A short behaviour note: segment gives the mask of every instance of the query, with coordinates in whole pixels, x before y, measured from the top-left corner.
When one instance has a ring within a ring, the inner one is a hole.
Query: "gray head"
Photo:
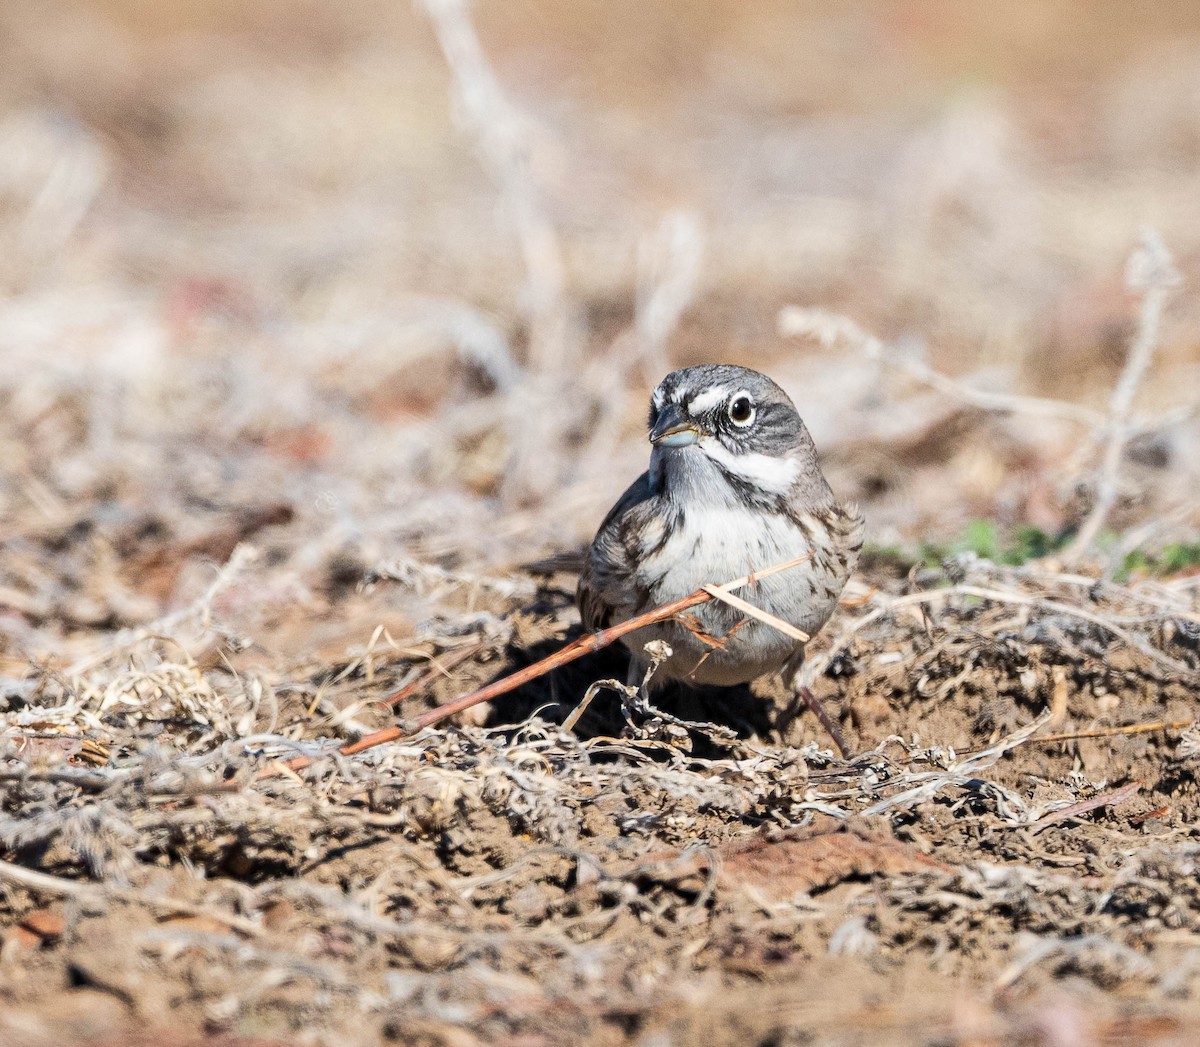
[[[765,505],[798,499],[815,508],[831,504],[833,496],[819,469],[812,439],[789,397],[775,382],[759,372],[733,365],[711,364],[678,369],[665,377],[652,395],[649,420],[652,451],[650,477],[653,489],[674,498],[684,498],[696,490],[708,499],[739,500]]]

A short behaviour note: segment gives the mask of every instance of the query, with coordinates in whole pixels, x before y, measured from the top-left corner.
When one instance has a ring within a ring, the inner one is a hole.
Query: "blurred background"
[[[1003,6],[966,0],[861,3],[589,0],[394,3],[389,0],[5,0],[0,15],[0,532],[7,550],[0,590],[9,638],[141,623],[200,594],[240,539],[266,555],[249,601],[297,608],[348,587],[382,559],[493,573],[581,546],[648,456],[642,425],[648,393],[670,367],[721,359],[767,371],[794,395],[841,494],[864,502],[876,546],[948,542],[981,519],[1005,535],[1026,525],[1059,536],[1087,509],[1100,433],[1077,418],[990,414],[934,390],[853,345],[792,336],[778,322],[786,306],[828,309],[884,340],[893,358],[922,361],[974,387],[1068,400],[1103,412],[1136,325],[1139,303],[1123,275],[1143,225],[1157,229],[1181,273],[1144,383],[1114,526],[1160,544],[1194,532],[1200,307],[1200,5],[1051,0]]]

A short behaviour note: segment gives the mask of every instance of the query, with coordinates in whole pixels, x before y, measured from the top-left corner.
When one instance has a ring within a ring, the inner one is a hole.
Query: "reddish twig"
[[[798,685],[797,690],[799,695],[833,740],[844,760],[849,760],[852,755],[839,728],[825,709],[823,705],[810,688],[804,685]]]
[[[384,704],[394,707],[412,697],[438,678],[469,659],[479,652],[480,647],[473,645],[447,655],[440,661],[431,658],[430,667],[416,679],[383,700]]]
[[[1126,801],[1136,795],[1144,783],[1140,780],[1135,780],[1117,789],[1068,806],[1052,812],[1034,822],[1032,828],[1036,830],[1069,820],[1103,807],[1113,806]]]
[[[660,606],[610,628],[582,636],[553,654],[471,693],[388,728],[368,734],[338,749],[340,755],[347,756],[412,735],[469,708],[500,696],[579,658],[608,646],[625,636],[647,626],[672,618],[693,607],[713,599],[711,589],[701,588],[687,596]],[[713,588],[729,591],[743,587],[758,579],[795,567],[809,559],[808,554]],[[308,767],[313,760],[305,755],[263,769],[258,777],[265,778]]]

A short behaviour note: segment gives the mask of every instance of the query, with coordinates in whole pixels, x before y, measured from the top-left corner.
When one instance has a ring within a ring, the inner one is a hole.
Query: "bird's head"
[[[791,497],[806,485],[812,488],[812,500],[823,501],[831,496],[818,468],[811,437],[788,395],[769,377],[747,368],[732,365],[710,364],[679,369],[666,376],[652,394],[649,418],[652,485],[670,495],[682,496],[687,489],[698,488],[709,498],[727,501],[739,498],[760,503]]]

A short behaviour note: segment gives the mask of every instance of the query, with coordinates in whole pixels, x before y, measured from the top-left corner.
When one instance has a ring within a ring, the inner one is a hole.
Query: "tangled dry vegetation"
[[[362,0],[322,14],[276,69],[262,61],[253,27],[169,74],[116,8],[66,12],[53,37],[18,4],[0,17],[6,115],[1,119],[0,402],[0,1041],[18,1047],[68,1043],[675,1045],[1194,1044],[1200,1025],[1200,726],[1200,578],[1195,569],[1200,218],[1194,191],[1196,50],[1107,75],[1091,143],[1062,144],[998,100],[974,97],[916,128],[911,110],[776,128],[760,111],[799,103],[764,43],[753,100],[718,112],[695,83],[664,81],[665,124],[622,98],[556,110],[520,72],[523,47],[567,48],[578,25],[514,25],[484,7],[477,26],[457,0],[426,0],[410,15]],[[631,693],[615,650],[598,651],[438,726],[366,748],[362,739],[532,664],[579,634],[572,593],[580,548],[646,454],[638,427],[647,389],[666,367],[717,355],[760,366],[792,389],[822,447],[835,488],[865,503],[872,543],[836,617],[813,645],[806,678],[847,732],[849,758],[768,679],[734,692]],[[805,105],[842,86],[843,55],[814,47]],[[581,4],[585,40],[621,68],[637,32],[606,38]],[[711,212],[659,205],[661,171],[690,185]],[[728,14],[744,48],[779,32],[770,18]],[[885,64],[853,87],[864,93],[893,91],[897,70]],[[1140,218],[1150,218],[1121,281],[1093,275],[1127,255]],[[979,540],[980,520],[998,534],[1037,533],[1037,548]],[[1116,169],[1140,189],[1136,205],[1099,175]],[[27,102],[34,82],[57,90],[59,108]],[[731,55],[711,74],[742,83]],[[833,40],[824,20],[791,27]],[[264,3],[263,25],[292,17]]]
[[[315,668],[307,686],[287,690],[235,665],[173,660],[161,640],[70,677],[44,670],[8,692],[4,817],[7,993],[26,1007],[69,985],[70,1008],[43,1008],[43,1026],[67,1035],[97,1025],[111,1036],[131,1022],[269,1035],[280,1042],[723,1042],[854,1041],[868,1029],[899,1044],[1009,1036],[1040,1043],[1058,1022],[1128,1042],[1187,1042],[1200,909],[1194,773],[1200,741],[1192,721],[1200,662],[1200,620],[1183,584],[1125,586],[1045,570],[960,561],[916,578],[907,595],[871,594],[812,669],[821,692],[843,712],[859,755],[842,761],[807,724],[776,731],[742,721],[779,697],[766,693],[672,712],[599,697],[574,732],[555,725],[582,694],[581,677],[559,681],[559,697],[528,695],[536,710],[496,708],[489,723],[432,729],[347,759],[329,755],[328,737],[354,732],[354,698],[389,691],[436,659],[469,653],[432,691],[446,696],[500,671],[552,628],[530,607],[567,599],[550,582],[535,595],[497,596],[486,629],[424,636],[424,650],[378,650]],[[270,773],[295,752],[322,758],[301,775]],[[830,1000],[825,980],[853,975],[853,987]],[[974,986],[951,1007],[938,985]]]

